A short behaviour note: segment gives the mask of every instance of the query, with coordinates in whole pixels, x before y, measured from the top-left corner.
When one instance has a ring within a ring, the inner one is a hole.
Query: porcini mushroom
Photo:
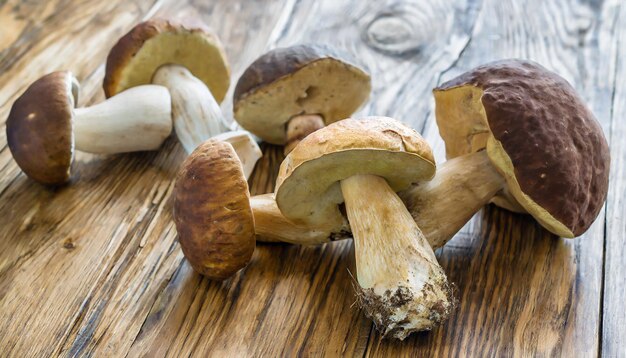
[[[224,141],[210,139],[201,145],[185,160],[177,177],[174,192],[174,219],[183,253],[196,271],[214,280],[223,280],[231,276],[248,263],[253,253],[255,245],[254,221],[250,206],[248,186],[243,172],[243,168],[232,145]]]
[[[560,76],[531,61],[513,59],[493,62],[476,68],[445,83],[434,90],[437,123],[446,147],[447,158],[453,158],[443,165],[433,182],[417,186],[402,195],[421,226],[429,228],[431,242],[441,245],[451,238],[480,207],[491,201],[510,210],[527,212],[549,231],[561,237],[570,238],[583,234],[594,221],[602,207],[607,195],[610,156],[607,143],[599,123],[572,86]]]
[[[43,76],[28,87],[24,93],[14,102],[7,120],[6,127],[8,145],[16,162],[29,177],[43,184],[52,185],[59,185],[68,181],[75,148],[81,151],[106,154],[150,150],[156,150],[172,131],[170,99],[169,92],[163,86],[147,85],[127,90],[101,103],[85,108],[75,108],[79,93],[79,82],[69,71],[59,71]]]
[[[244,72],[240,78],[235,89],[233,102],[235,119],[243,127],[267,142],[279,145],[285,145],[285,153],[289,152],[300,140],[310,133],[326,125],[348,117],[362,106],[368,99],[371,89],[370,76],[345,54],[325,46],[317,45],[298,45],[290,47],[271,50],[254,61]]]
[[[314,227],[330,223],[340,224],[344,219],[338,205],[344,203],[351,229],[354,237],[358,287],[358,302],[383,335],[403,339],[412,332],[431,329],[447,316],[451,309],[452,301],[446,276],[437,261],[432,249],[396,192],[407,188],[411,183],[429,179],[435,174],[435,165],[431,149],[417,132],[390,118],[380,117],[370,117],[360,120],[348,119],[334,123],[311,134],[302,140],[281,164],[275,192],[277,205],[286,218],[298,224]]]
[[[218,102],[222,102],[230,83],[230,69],[221,42],[202,24],[184,24],[162,19],[152,19],[137,25],[119,40],[108,55],[103,85],[106,96],[111,96],[125,89],[138,85],[152,83],[162,85],[168,88],[171,94],[173,122],[177,136],[187,153],[191,153],[201,142],[229,130]],[[260,149],[250,152],[238,154],[254,164],[260,155]],[[250,136],[240,138],[250,140],[246,148],[257,145]],[[258,157],[252,162],[252,153]]]

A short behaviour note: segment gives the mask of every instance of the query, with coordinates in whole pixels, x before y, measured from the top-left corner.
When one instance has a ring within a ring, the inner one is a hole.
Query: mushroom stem
[[[204,141],[228,130],[223,114],[217,102],[209,89],[202,81],[197,78],[184,66],[169,64],[160,67],[153,76],[152,83],[167,87],[171,95],[172,115],[175,131],[181,143],[188,154]]]
[[[498,195],[493,197],[490,202],[500,207],[515,213],[528,214],[528,213],[514,197],[506,186],[498,193]]]
[[[284,154],[286,155],[303,139],[310,134],[325,126],[322,116],[315,114],[302,114],[291,118],[287,123],[286,134],[286,143],[284,149]]]
[[[450,159],[439,167],[435,176],[431,181],[420,183],[400,193],[400,195],[417,224],[434,248],[441,247],[455,235],[471,218],[482,207],[489,203],[492,198],[505,187],[505,180],[497,171],[492,164],[485,150]]]
[[[341,227],[336,228],[328,227],[317,227],[313,228],[293,223],[283,216],[277,205],[272,194],[264,194],[252,197],[250,201],[254,218],[256,235],[262,237],[264,242],[284,242],[303,245],[316,244],[348,238],[352,237],[347,224]]]
[[[262,153],[258,145],[248,132],[244,131],[233,131],[229,132],[225,132],[212,138],[214,139],[230,143],[237,154],[241,164],[245,178],[248,179],[253,172],[256,162],[262,157]]]
[[[357,292],[358,301],[365,312],[374,322],[383,335],[403,339],[412,332],[431,329],[448,316],[453,304],[450,287],[443,270],[438,263],[431,247],[401,200],[384,179],[373,175],[356,175],[341,181],[341,188],[345,202],[348,219],[354,237],[358,283]]]
[[[87,152],[105,154],[139,151],[154,150],[160,147],[164,140],[171,134],[172,128],[170,96],[166,88],[154,85],[146,85],[129,89],[94,106],[74,109],[74,132],[76,149]]]

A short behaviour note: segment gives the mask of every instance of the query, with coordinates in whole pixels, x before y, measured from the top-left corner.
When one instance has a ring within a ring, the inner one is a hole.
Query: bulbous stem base
[[[374,322],[382,335],[403,339],[411,333],[417,331],[430,330],[447,317],[453,306],[450,287],[442,268],[438,263],[431,247],[401,200],[382,177],[370,175],[356,175],[341,181],[341,188],[344,198],[348,219],[354,238],[358,284],[357,293],[358,301],[365,312]]]

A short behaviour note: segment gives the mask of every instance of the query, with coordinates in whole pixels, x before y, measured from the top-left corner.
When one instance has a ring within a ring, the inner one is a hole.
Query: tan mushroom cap
[[[594,221],[602,207],[607,195],[610,156],[607,143],[601,128],[594,116],[570,84],[560,76],[531,61],[515,60],[503,60],[481,66],[443,84],[434,90],[437,121],[441,135],[445,141],[448,159],[486,148],[489,157],[494,165],[505,178],[512,198],[545,227],[552,232],[563,237],[575,237],[585,232]]]
[[[130,32],[123,36],[111,50],[107,58],[106,71],[103,86],[106,96],[110,97],[126,89],[136,86],[151,83],[154,72],[161,66],[167,64],[176,64],[184,66],[196,77],[206,84],[217,101],[221,103],[230,85],[230,70],[223,47],[217,36],[213,35],[204,25],[182,24],[162,19],[152,19],[135,26]]]
[[[58,185],[66,183],[69,179],[74,147],[73,128],[73,113],[74,105],[77,100],[79,85],[74,76],[69,71],[60,71],[45,75],[30,85],[26,90],[13,104],[6,123],[7,140],[14,159],[27,176],[45,185]]]
[[[294,116],[304,114],[318,114],[322,116],[325,123],[329,124],[348,117],[358,110],[367,100],[371,91],[370,76],[345,54],[325,46],[317,45],[300,45],[271,50],[252,63],[241,76],[235,89],[233,105],[235,118],[243,127],[269,143],[283,145],[286,141],[286,124]]]
[[[248,186],[242,170],[241,164],[234,149],[229,143],[211,139],[200,145],[184,162],[178,175],[174,193],[174,218],[182,250],[194,269],[198,272],[212,279],[223,280],[233,275],[250,261],[255,247],[255,233]]]
[[[369,174],[384,177],[394,191],[400,191],[407,188],[410,184],[432,178],[435,172],[435,163],[432,152],[427,142],[414,130],[391,118],[385,117],[367,117],[362,119],[346,119],[327,126],[307,136],[284,160],[280,168],[275,192],[277,204],[283,214],[292,221],[306,225],[336,224],[340,226],[344,219],[337,206],[344,201],[339,181],[359,174]]]

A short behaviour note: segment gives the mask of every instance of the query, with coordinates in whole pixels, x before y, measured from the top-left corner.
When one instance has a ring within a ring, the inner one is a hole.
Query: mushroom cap
[[[514,59],[494,62],[476,68],[443,84],[434,90],[437,121],[441,135],[446,143],[447,158],[459,156],[486,148],[489,157],[494,165],[507,181],[508,191],[519,204],[548,230],[563,237],[575,237],[585,232],[594,221],[602,207],[607,195],[610,157],[608,146],[600,125],[575,90],[565,79],[534,62]]]
[[[184,162],[178,175],[174,191],[174,219],[183,253],[196,271],[212,279],[223,280],[233,275],[250,261],[255,247],[254,221],[250,204],[250,198],[247,183],[243,173],[241,164],[231,144],[226,142],[210,139],[199,146]]]
[[[230,70],[223,47],[219,39],[203,24],[183,24],[163,19],[152,19],[137,25],[119,40],[111,50],[107,58],[106,71],[103,86],[106,96],[110,97],[130,87],[151,83],[152,76],[159,67],[166,64],[176,64],[184,66],[196,77],[206,84],[218,103],[222,101],[230,85]]]
[[[364,174],[376,175],[384,178],[395,192],[408,188],[413,183],[431,179],[435,172],[435,163],[432,152],[427,142],[414,130],[391,118],[385,117],[367,117],[359,120],[351,118],[337,122],[312,133],[300,142],[282,163],[278,175],[275,193],[277,204],[284,216],[298,224],[311,225],[340,225],[344,222],[338,206],[344,201],[339,181],[355,175]]]
[[[240,125],[269,143],[283,145],[286,141],[286,123],[294,116],[304,114],[320,114],[327,124],[346,118],[359,109],[367,100],[371,91],[371,83],[369,74],[354,63],[348,55],[325,46],[315,45],[299,45],[290,47],[274,49],[261,56],[246,69],[238,81],[234,94],[234,116]]]
[[[69,71],[61,71],[48,74],[35,81],[26,90],[13,104],[6,123],[7,140],[14,159],[27,176],[36,181],[48,185],[60,185],[65,183],[69,180],[74,147],[73,126],[73,109],[78,96],[79,86],[74,76]]]

